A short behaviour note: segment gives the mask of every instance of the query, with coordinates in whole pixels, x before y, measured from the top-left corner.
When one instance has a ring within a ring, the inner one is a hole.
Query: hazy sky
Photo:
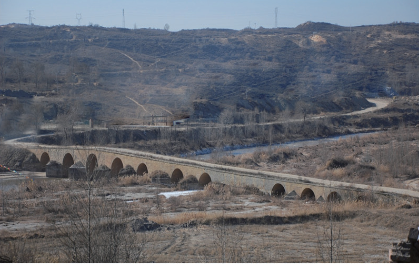
[[[125,28],[131,28],[135,25],[139,28],[163,28],[166,23],[170,25],[170,31],[177,31],[183,29],[226,28],[239,30],[249,26],[271,28],[275,27],[275,8],[278,7],[278,27],[294,27],[307,21],[322,22],[327,22],[344,26],[353,26],[391,23],[395,21],[412,22],[419,23],[419,0],[117,0],[0,0],[0,25],[12,23],[28,23],[29,10],[33,10],[32,15],[34,24],[43,26],[62,25],[77,25],[76,13],[81,15],[80,25],[96,24],[106,27],[123,27],[123,8],[125,15]]]

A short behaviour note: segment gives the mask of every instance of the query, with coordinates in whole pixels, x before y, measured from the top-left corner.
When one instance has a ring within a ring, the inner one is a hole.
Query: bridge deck
[[[133,166],[142,163],[148,167],[148,173],[157,170],[161,170],[173,175],[176,169],[181,172],[181,176],[185,175],[193,175],[197,177],[206,173],[211,180],[227,184],[233,184],[252,185],[267,193],[271,193],[276,183],[282,185],[286,194],[294,190],[301,196],[306,188],[310,188],[313,192],[316,198],[321,196],[325,198],[333,192],[338,192],[341,197],[356,197],[363,193],[370,193],[390,197],[404,197],[419,198],[419,192],[410,190],[343,182],[324,180],[310,177],[274,172],[263,171],[209,163],[205,162],[150,153],[128,149],[104,147],[72,146],[60,146],[42,145],[31,143],[14,143],[35,153],[40,160],[43,153],[47,153],[53,160],[60,162],[66,154],[71,154],[74,159],[74,163],[81,160],[84,164],[89,154],[95,154],[98,158],[98,163],[106,165],[111,168],[113,166],[115,159],[120,159],[121,163]]]

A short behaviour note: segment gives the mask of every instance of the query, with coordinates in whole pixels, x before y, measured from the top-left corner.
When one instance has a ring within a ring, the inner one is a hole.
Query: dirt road
[[[342,115],[355,115],[362,114],[375,111],[386,107],[392,102],[392,99],[388,98],[371,98],[366,100],[370,102],[371,103],[373,103],[377,106],[367,108],[362,110],[352,112]]]
[[[368,101],[375,104],[376,106],[366,108],[366,109],[361,110],[343,114],[330,114],[311,116],[305,118],[306,121],[320,119],[329,116],[345,116],[363,114],[370,112],[371,112],[384,108],[389,105],[392,101],[392,99],[388,98],[371,98],[369,99],[365,99]],[[266,123],[266,125],[285,123],[292,122],[302,122],[305,120],[302,118],[292,118],[294,119],[290,119],[279,121],[277,121]]]

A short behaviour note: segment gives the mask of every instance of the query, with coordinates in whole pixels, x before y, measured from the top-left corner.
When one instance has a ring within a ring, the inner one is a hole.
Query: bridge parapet
[[[111,148],[106,147],[60,146],[40,145],[29,143],[21,145],[32,152],[43,162],[52,160],[62,163],[65,169],[78,161],[86,165],[86,171],[93,170],[95,166],[104,164],[110,168],[112,173],[115,177],[123,166],[130,165],[137,170],[137,174],[150,173],[156,171],[162,171],[170,175],[173,182],[177,182],[184,177],[194,175],[203,186],[210,181],[234,185],[248,185],[256,187],[267,194],[287,194],[294,191],[303,198],[330,200],[338,198],[348,200],[361,198],[367,194],[372,194],[385,199],[396,199],[400,197],[410,197],[419,200],[419,192],[409,190],[349,183],[325,180],[315,178],[282,173],[262,171],[236,167],[215,164],[199,161],[161,155],[127,149]]]

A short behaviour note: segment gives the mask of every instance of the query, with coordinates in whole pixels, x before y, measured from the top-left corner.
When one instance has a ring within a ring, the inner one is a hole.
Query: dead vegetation
[[[335,112],[366,107],[366,102],[358,93],[377,93],[376,87],[390,86],[399,93],[417,95],[419,91],[416,62],[416,39],[410,36],[417,36],[418,26],[410,23],[335,29],[331,30],[313,23],[296,28],[244,30],[239,31],[206,29],[174,32],[163,32],[153,29],[123,30],[114,28],[57,26],[53,27],[28,27],[24,25],[14,25],[0,28],[4,42],[0,45],[4,52],[0,57],[2,74],[0,80],[8,100],[3,99],[0,108],[6,117],[0,132],[7,134],[23,119],[27,125],[37,126],[39,122],[32,115],[35,111],[47,114],[49,119],[54,119],[81,98],[87,109],[82,118],[93,118],[131,121],[147,116],[176,112],[191,113],[198,117],[212,118],[220,115],[225,108],[249,110],[258,109],[273,113],[301,111],[303,104],[305,113]],[[13,96],[30,99],[36,93],[42,103],[40,108],[14,105]],[[339,56],[320,43],[338,47]],[[379,73],[376,64],[388,70]],[[109,38],[113,39],[112,46],[107,46]],[[47,48],[52,41],[56,49]],[[373,47],[378,52],[370,52],[368,46]],[[136,75],[140,64],[142,75]],[[392,50],[399,56],[390,55]],[[32,46],[35,40],[38,46]],[[35,52],[39,57],[33,58]]]
[[[318,243],[326,243],[330,218],[329,203],[309,202],[299,200],[289,201],[263,194],[249,186],[233,186],[211,183],[202,190],[190,195],[165,198],[158,193],[177,189],[152,182],[147,176],[129,176],[108,180],[92,182],[90,186],[85,181],[55,180],[26,180],[15,189],[2,192],[2,215],[0,221],[0,256],[11,261],[30,262],[87,262],[92,261],[133,262],[144,261],[167,262],[282,262],[301,261],[306,262],[323,261],[328,249]],[[343,202],[332,208],[333,222],[341,236],[335,238],[341,245],[338,259],[345,261],[385,261],[388,243],[374,244],[377,232],[382,241],[398,238],[400,230],[414,222],[419,209],[418,205],[413,203],[385,203],[371,199],[361,201]],[[146,218],[150,226],[155,226],[149,231],[135,231],[133,226],[136,220]],[[374,245],[361,254],[355,250],[365,243]],[[194,180],[186,176],[186,181],[194,185]],[[303,247],[305,254],[298,254]],[[307,232],[312,234],[307,238]]]
[[[167,198],[158,194],[163,191],[198,189],[196,176],[187,175],[175,186],[167,173],[156,171],[142,176],[133,175],[94,181],[90,185],[83,181],[73,181],[66,179],[41,181],[28,178],[16,189],[4,190],[0,193],[2,215],[0,221],[0,258],[8,261],[31,262],[88,262],[92,261],[133,262],[144,261],[167,262],[319,262],[337,261],[360,262],[382,262],[387,260],[388,245],[393,241],[404,237],[405,229],[416,224],[419,209],[418,204],[405,202],[384,203],[376,199],[373,192],[366,192],[358,201],[342,202],[330,209],[330,203],[297,200],[291,201],[269,196],[250,186],[232,186],[210,183],[202,190],[191,195]],[[214,155],[215,159],[224,164],[277,171],[337,180],[395,187],[404,187],[405,182],[418,178],[418,133],[415,128],[402,128],[368,136],[343,139],[317,147],[271,149],[235,157],[229,156],[222,158]],[[139,222],[153,228],[140,231],[132,226]],[[287,128],[288,133],[299,126],[295,124]],[[263,135],[268,139],[271,132],[268,128]],[[244,133],[254,133],[248,128],[243,128]]]
[[[350,137],[329,143],[325,143],[320,146],[311,146],[295,148],[273,148],[267,151],[257,151],[251,154],[246,154],[235,156],[225,156],[220,158],[212,159],[213,162],[256,169],[275,171],[345,182],[367,184],[399,188],[419,189],[416,185],[407,184],[419,178],[419,138],[419,132],[416,127],[402,128],[390,130],[360,137]]]

